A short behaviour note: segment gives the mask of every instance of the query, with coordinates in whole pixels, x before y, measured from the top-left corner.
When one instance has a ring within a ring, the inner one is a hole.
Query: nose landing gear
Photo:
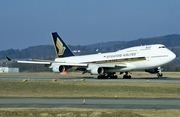
[[[123,79],[131,79],[131,75],[128,74],[128,72],[125,72],[125,76],[124,74]]]
[[[158,69],[157,72],[158,70],[157,77],[160,78],[163,76],[162,72],[163,68],[159,67],[158,68]]]

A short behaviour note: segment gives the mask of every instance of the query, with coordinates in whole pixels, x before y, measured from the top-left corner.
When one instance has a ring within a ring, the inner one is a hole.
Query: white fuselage
[[[160,44],[156,44],[154,45],[138,46],[125,49],[114,52],[104,53],[95,54],[89,55],[75,56],[60,58],[56,58],[55,60],[56,62],[65,63],[88,63],[93,64],[91,63],[100,64],[116,64],[116,65],[120,64],[124,64],[128,67],[123,68],[119,68],[109,69],[108,73],[109,72],[121,72],[135,70],[149,69],[161,66],[168,63],[172,61],[176,56],[173,52],[168,49],[164,47],[165,46]]]

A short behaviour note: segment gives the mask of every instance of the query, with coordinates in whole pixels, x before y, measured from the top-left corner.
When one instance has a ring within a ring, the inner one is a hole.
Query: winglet
[[[7,56],[5,56],[6,60],[11,61],[11,59]]]
[[[53,43],[55,48],[57,58],[58,57],[64,57],[75,56],[68,46],[67,46],[61,38],[57,33],[58,32],[54,32],[52,33],[51,34]]]

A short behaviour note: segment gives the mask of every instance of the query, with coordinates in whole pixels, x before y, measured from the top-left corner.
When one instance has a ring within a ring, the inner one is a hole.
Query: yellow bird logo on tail
[[[58,47],[58,53],[57,51],[58,56],[59,56],[63,55],[66,48],[66,47],[63,46],[63,44],[57,36],[56,45],[57,49]]]

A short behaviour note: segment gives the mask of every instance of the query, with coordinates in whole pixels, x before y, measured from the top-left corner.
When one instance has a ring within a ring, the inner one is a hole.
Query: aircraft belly
[[[104,72],[108,72],[106,73],[110,72],[108,73],[113,72],[121,72],[132,71],[134,69],[132,68],[111,68],[113,69],[109,69]]]
[[[136,67],[136,66],[130,63],[126,63],[126,67],[121,67],[109,68],[105,71],[108,72],[120,72],[131,71],[137,68]]]
[[[157,60],[152,60],[151,58],[151,60],[139,62],[134,62],[133,65],[136,66],[136,69],[139,70],[149,69],[161,66],[163,63],[161,61],[156,59]]]
[[[116,72],[120,72],[121,69],[119,68],[112,68],[104,71],[107,73]]]

